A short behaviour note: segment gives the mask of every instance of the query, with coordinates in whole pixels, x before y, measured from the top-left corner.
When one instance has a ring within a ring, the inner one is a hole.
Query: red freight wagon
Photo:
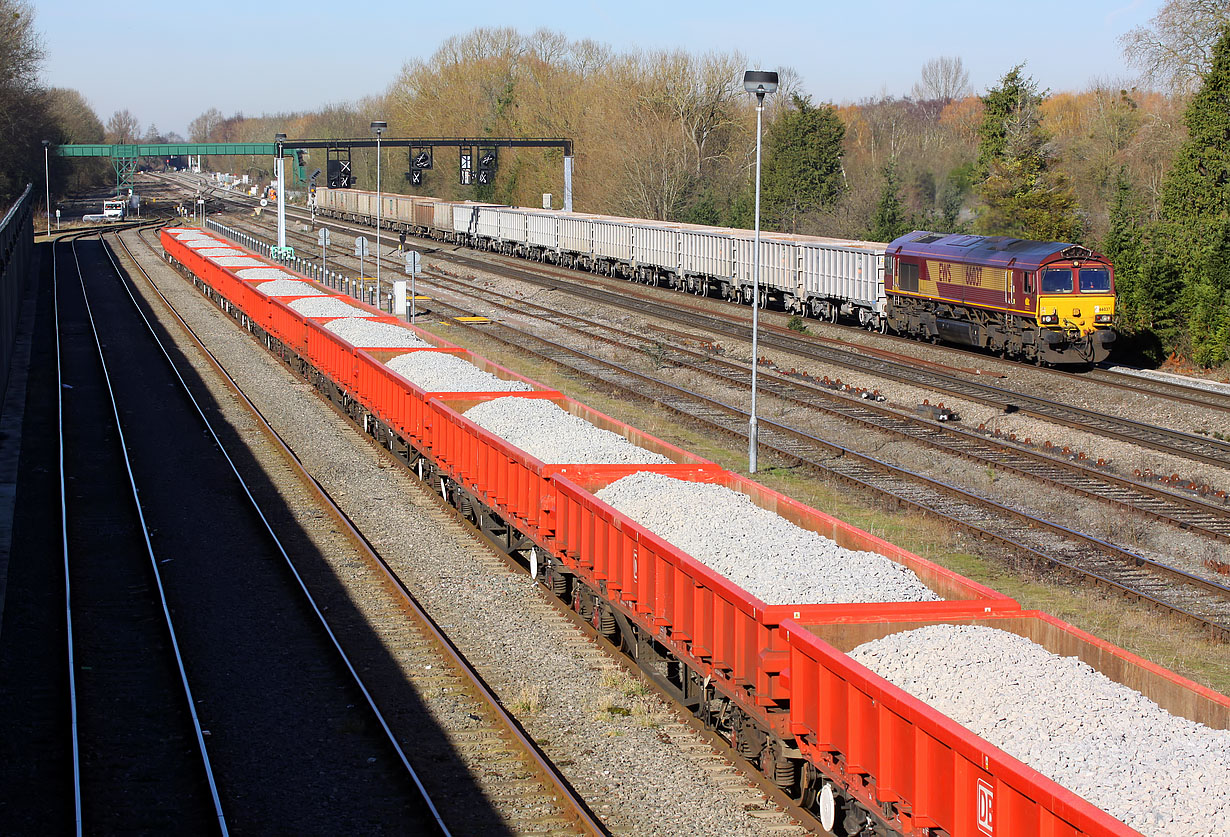
[[[467,394],[463,397],[431,400],[424,426],[424,433],[430,454],[459,484],[527,535],[540,541],[554,532],[556,517],[555,486],[550,479],[553,474],[582,475],[593,472],[622,475],[638,471],[670,473],[702,466],[720,470],[717,465],[603,414],[577,401],[552,391],[493,395]],[[673,464],[649,465],[607,465],[543,463],[461,415],[476,404],[500,397],[547,398],[567,411],[601,428],[617,433],[634,444],[668,457]]]
[[[203,282],[243,311],[255,322],[267,318],[268,299],[262,295],[257,294],[250,285],[241,281],[229,270],[219,266],[172,236],[164,229],[159,237],[167,254],[186,267]]]
[[[777,630],[783,620],[866,618],[868,614],[910,615],[921,618],[1020,611],[1018,602],[850,525],[727,470],[696,470],[671,473],[678,479],[719,484],[749,496],[754,503],[805,529],[825,535],[847,549],[874,551],[908,567],[944,601],[885,603],[816,604],[803,602],[770,606],[591,494],[627,474],[556,475],[557,524],[551,550],[591,591],[605,590],[604,598],[729,697],[734,697],[766,728],[785,734],[787,717],[780,712],[790,697],[785,667],[788,657],[785,639]],[[697,526],[716,509],[697,510]]]
[[[465,349],[457,348],[402,349],[368,349],[359,351],[360,358],[367,358],[359,364],[356,394],[374,413],[391,424],[417,448],[424,449],[427,444],[423,427],[430,399],[438,397],[447,398],[462,398],[489,395],[509,394],[495,392],[489,393],[427,392],[387,367],[389,361],[401,355],[420,352],[441,352],[455,355],[476,367],[503,380],[513,380],[525,383],[537,391],[563,396],[543,384],[523,376]],[[438,338],[423,332],[420,336],[444,344]],[[394,415],[399,416],[396,424],[390,419]]]
[[[923,619],[908,616],[838,621],[810,618],[784,620],[780,626],[789,646],[790,729],[804,758],[821,771],[815,783],[832,782],[840,801],[852,797],[865,809],[896,812],[890,825],[907,835],[926,834],[925,828],[937,828],[954,837],[987,837],[991,835],[1044,835],[1060,837],[1083,835],[1138,835],[1135,831],[848,657],[845,653],[867,641],[929,625],[942,624],[990,626],[1026,637],[1055,654],[1077,657],[1113,680],[1137,690],[1170,712],[1218,729],[1230,728],[1230,698],[1209,690],[1038,610],[971,618],[942,617]],[[1045,700],[1048,688],[1061,688],[1061,684],[1039,683],[1038,700]]]
[[[327,328],[328,324],[343,317],[314,317],[305,319],[303,344],[292,347],[311,364],[324,373],[341,389],[352,396],[358,397],[359,377],[363,365],[371,362],[360,349]],[[368,322],[386,324],[406,329],[422,340],[440,343],[446,347],[453,348],[420,329],[408,325],[393,316],[365,317]]]

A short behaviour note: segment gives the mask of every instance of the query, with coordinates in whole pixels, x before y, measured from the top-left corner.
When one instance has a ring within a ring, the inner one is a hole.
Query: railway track
[[[1016,519],[1023,530],[1002,537],[977,524],[978,515],[965,515],[966,521],[957,521],[980,537],[997,540],[1044,563],[1072,570],[1130,595],[1135,595],[1166,609],[1172,609],[1224,636],[1226,626],[1225,607],[1226,587],[1216,583],[1144,558],[1101,541],[1000,506],[993,513]],[[1198,503],[1193,507],[1183,501],[1188,498],[1159,496],[1145,490],[1133,498],[1143,513],[1178,518],[1176,524],[1189,528],[1194,525],[1220,541],[1225,532],[1219,531],[1221,515],[1215,506],[1205,509]],[[1031,545],[1029,536],[1041,527],[1055,535],[1083,544],[1080,550],[1093,557],[1077,559],[1056,552],[1053,544]],[[887,491],[900,502],[952,519],[954,515],[945,511],[944,503],[935,500],[923,501],[889,487]],[[712,332],[708,319],[685,319],[680,325]],[[886,489],[877,487],[862,474],[848,474],[851,481],[882,493]],[[590,297],[628,307],[620,298],[604,290]],[[965,502],[970,502],[986,516],[987,500],[966,493]],[[459,262],[469,262],[482,270],[493,270],[489,263],[457,256]],[[726,431],[742,437],[743,413]],[[784,443],[779,452],[803,462],[792,449],[797,442]],[[526,272],[516,267],[493,271],[523,279]],[[842,458],[854,460],[858,455],[843,448],[838,454]],[[1130,493],[1139,491],[1138,486],[1119,486]],[[680,410],[682,414],[697,415],[694,404],[691,409]],[[959,491],[951,486],[942,486],[941,493]],[[539,278],[537,284],[554,287],[554,283]],[[876,462],[875,469],[892,468],[885,463]],[[805,444],[827,444],[813,438]],[[1168,589],[1178,583],[1183,593]],[[832,470],[812,460],[811,465]],[[1141,574],[1139,567],[1148,567],[1148,573]],[[728,405],[720,405],[727,411],[734,410]],[[798,433],[787,428],[778,432]],[[914,479],[926,479],[914,473]]]
[[[151,543],[103,347],[86,292],[86,276],[75,234],[51,244],[58,398],[60,507],[61,511],[73,803],[76,833],[127,830],[137,823],[154,830],[227,831],[223,811],[155,553]]]
[[[801,336],[783,327],[761,323],[760,341],[763,345],[854,370],[858,370],[995,407],[1006,412],[1017,412],[1220,467],[1230,467],[1230,441],[1186,433],[1034,396],[975,380],[961,370],[892,353],[845,346],[838,341]],[[750,340],[751,329],[742,310],[717,312],[682,303],[675,292],[667,299],[643,293],[634,284],[620,281],[611,289],[594,286],[594,276],[539,263],[531,272],[510,257],[477,258],[455,252],[436,252],[451,262],[549,288],[558,288],[559,282],[567,282],[570,294],[635,313],[651,313],[655,317],[743,341]],[[1230,398],[1213,394],[1206,399],[1205,391],[1095,370],[1089,378],[1121,389],[1147,394],[1161,394],[1190,403],[1230,407]],[[1072,375],[1061,370],[1047,370],[1054,375]],[[964,358],[968,353],[950,350]]]
[[[270,523],[280,512],[256,483],[244,479],[235,463],[235,440],[209,416],[212,405],[205,394],[191,392],[194,375],[161,341],[110,252],[99,244],[85,287],[105,357],[124,359],[108,376],[114,388],[120,424],[140,425],[140,444],[133,444],[129,467],[155,564],[166,582],[167,608],[179,616],[185,663],[217,780],[220,830],[346,828],[355,822],[411,823],[425,833],[448,833],[430,799],[422,793],[404,752],[302,580],[307,553]],[[203,519],[211,537],[200,537]],[[121,829],[140,828],[140,819]],[[155,782],[160,794],[170,790]]]
[[[1021,393],[917,363],[913,358],[901,359],[823,344],[779,326],[761,325],[759,340],[762,346],[853,369],[995,407],[1006,412],[1017,412],[1220,467],[1230,467],[1230,442],[1181,432]],[[686,328],[700,329],[737,340],[750,341],[751,325],[735,314],[718,314],[674,301],[664,301],[635,293],[621,293],[574,282],[568,288],[571,295],[634,313],[648,313]],[[546,287],[558,288],[558,278],[546,278],[518,267],[495,263],[449,253],[450,261]]]
[[[932,449],[1037,480],[1045,486],[1065,490],[1222,543],[1230,543],[1230,505],[1165,489],[1153,483],[1117,477],[1076,456],[1066,457],[1056,448],[1054,456],[1032,449],[1024,443],[982,435],[957,426],[937,424],[877,404],[862,397],[843,395],[817,382],[764,369],[763,393],[793,406],[803,406],[843,418],[858,425],[926,445]],[[654,340],[641,332],[633,332],[486,289],[479,290],[438,273],[430,274],[433,282],[464,294],[480,293],[487,303],[509,315],[532,311],[587,339],[604,340],[613,345],[654,345]],[[732,362],[710,352],[690,350],[676,343],[669,350],[672,364],[712,378],[725,385],[744,389],[751,383],[746,363]],[[676,331],[677,335],[696,343],[695,335]]]
[[[760,446],[788,465],[805,464],[839,480],[941,518],[973,534],[978,539],[996,542],[1041,564],[1070,571],[1189,619],[1223,638],[1230,638],[1230,588],[1160,563],[1067,528],[832,443],[786,425],[760,417]],[[495,330],[485,326],[484,335],[548,359],[672,411],[733,438],[745,440],[748,415],[744,410],[584,353],[571,347],[498,325]]]
[[[762,365],[759,391],[788,405],[812,409],[850,421],[862,429],[870,429],[923,444],[931,449],[995,467],[1009,473],[1031,477],[1048,487],[1057,488],[1143,515],[1155,521],[1194,532],[1221,543],[1230,543],[1230,505],[1168,491],[1149,483],[1116,477],[1082,461],[1042,453],[1020,444],[970,431],[956,425],[934,423],[876,403],[869,392],[843,393],[838,383],[816,381]],[[639,345],[648,352],[658,345],[653,337],[554,309],[488,289],[480,289],[437,273],[428,273],[433,285],[473,297],[480,296],[485,304],[511,317],[529,312],[568,330],[581,339],[599,340],[618,347]],[[745,390],[750,388],[750,371],[746,362],[732,361],[710,351],[691,350],[676,342],[662,358],[674,367],[711,378],[722,385]],[[696,339],[684,332],[675,333],[685,341]]]
[[[354,562],[338,564],[333,573],[353,578],[348,595],[361,605],[363,624],[384,626],[381,647],[396,649],[398,690],[412,689],[423,705],[420,711],[401,710],[389,723],[398,740],[416,743],[407,755],[422,783],[440,808],[442,820],[460,833],[557,834],[602,834],[605,830],[555,766],[525,734],[474,669],[419,604],[402,581],[282,439],[167,300],[148,273],[141,269],[146,283],[203,356],[273,448],[289,480],[327,515],[333,527],[340,531],[363,565],[364,573],[357,578]],[[437,729],[430,718],[461,718],[459,728]],[[406,704],[406,695],[384,690],[385,703]],[[371,659],[363,661],[363,668],[373,667]],[[155,245],[142,239],[152,253]],[[140,266],[124,246],[132,262]]]
[[[1230,590],[1218,583],[1148,559],[1108,543],[1033,516],[820,439],[790,426],[761,419],[761,445],[790,464],[804,464],[902,504],[942,517],[982,539],[994,541],[1040,564],[1069,571],[1184,617],[1222,637],[1230,637]],[[518,349],[531,352],[701,422],[732,437],[746,439],[747,412],[579,351],[571,347],[498,324],[483,326],[483,334]],[[471,295],[476,291],[471,284],[456,283],[455,291]],[[507,312],[526,314],[523,299]],[[474,313],[466,306],[450,309],[457,315]],[[627,343],[626,335],[612,341]]]
[[[1214,409],[1224,412],[1230,412],[1230,395],[1211,389],[1198,387],[1183,383],[1164,380],[1155,377],[1139,375],[1102,368],[1095,368],[1084,373],[1080,377],[1095,380],[1105,385],[1132,392],[1161,397],[1175,401],[1201,407]]]

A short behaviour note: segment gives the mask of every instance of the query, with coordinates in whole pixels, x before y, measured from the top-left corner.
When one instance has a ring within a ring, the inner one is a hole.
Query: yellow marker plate
[[[468,322],[473,323],[490,322],[489,318],[481,316],[467,316],[465,317],[458,317],[452,318],[458,322]]]

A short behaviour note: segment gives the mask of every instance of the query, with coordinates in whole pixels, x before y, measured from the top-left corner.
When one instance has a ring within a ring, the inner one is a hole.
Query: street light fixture
[[[370,129],[376,133],[377,145],[377,222],[375,251],[376,271],[376,305],[380,308],[381,264],[381,206],[382,202],[381,191],[381,159],[380,142],[383,131],[387,129],[387,121],[371,121]]]
[[[284,145],[287,135],[280,132],[275,134],[276,149],[275,168],[275,175],[277,183],[276,205],[277,223],[277,237],[278,259],[282,258],[286,251],[285,197],[284,178]]]
[[[47,234],[50,235],[51,229],[50,213],[49,172],[49,150],[50,140],[42,140],[42,144],[44,148],[45,162],[46,205],[47,215]]]
[[[747,92],[755,94],[757,118],[755,192],[755,237],[754,250],[751,384],[751,403],[749,425],[749,473],[756,474],[758,439],[757,412],[758,328],[758,313],[760,305],[760,262],[761,258],[760,231],[761,149],[761,138],[762,116],[765,95],[776,91],[778,87],[778,72],[748,70],[744,76],[744,87]]]

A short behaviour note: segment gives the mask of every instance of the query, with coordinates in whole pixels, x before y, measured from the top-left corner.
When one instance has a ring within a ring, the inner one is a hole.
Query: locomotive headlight
[[[1095,323],[1108,324],[1112,321],[1112,314],[1106,313],[1108,314],[1095,314],[1094,319]]]

